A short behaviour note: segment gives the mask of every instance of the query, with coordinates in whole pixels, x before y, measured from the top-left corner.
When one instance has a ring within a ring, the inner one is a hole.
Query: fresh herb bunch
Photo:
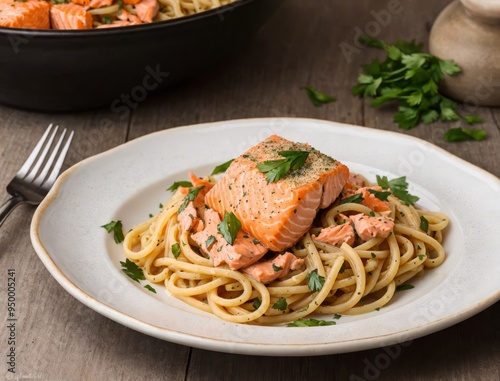
[[[394,121],[403,129],[411,129],[421,122],[429,124],[438,120],[445,121],[455,121],[462,120],[469,124],[482,122],[481,118],[473,116],[461,116],[457,111],[457,103],[439,93],[438,83],[444,79],[446,75],[452,76],[462,71],[453,60],[443,60],[429,53],[422,53],[423,45],[405,41],[398,41],[393,44],[389,44],[369,36],[362,36],[359,41],[364,45],[382,49],[386,52],[387,56],[384,61],[373,59],[370,64],[363,66],[363,73],[358,76],[358,84],[352,88],[353,95],[365,97],[373,97],[372,107],[377,107],[388,102],[395,101],[399,104],[398,112],[394,116]]]

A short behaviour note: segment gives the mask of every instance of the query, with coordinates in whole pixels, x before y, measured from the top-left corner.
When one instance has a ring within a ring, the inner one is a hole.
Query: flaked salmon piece
[[[349,177],[342,191],[342,196],[343,198],[348,197],[352,195],[359,189],[363,187],[365,187],[365,182],[363,178],[359,175],[354,173],[350,173]]]
[[[50,3],[43,1],[32,1],[20,2],[12,0],[0,0],[0,27],[35,29],[50,29],[50,20],[49,15],[50,7]]]
[[[316,237],[312,235],[312,238],[318,241],[326,243],[332,245],[340,245],[344,242],[351,246],[352,246],[355,240],[355,234],[354,229],[349,218],[349,221],[341,225],[332,225],[328,227],[321,230],[320,234]]]
[[[198,192],[194,200],[193,201],[193,205],[197,212],[199,217],[203,220],[204,218],[204,214],[206,207],[204,199],[206,194],[214,185],[214,184],[207,181],[203,179],[196,177],[194,173],[190,172],[189,175],[190,180],[193,187],[180,187],[179,190],[180,193],[186,195],[194,188],[201,187]]]
[[[140,2],[142,0],[123,0],[123,3],[127,4],[134,5]]]
[[[351,219],[354,225],[354,228],[359,237],[364,241],[367,241],[373,238],[378,237],[384,238],[388,237],[393,230],[394,226],[394,221],[392,218],[383,216],[375,217],[368,216],[362,213],[350,216]]]
[[[204,224],[202,220],[198,216],[197,210],[194,206],[193,201],[190,201],[184,209],[178,214],[177,218],[180,226],[183,231],[193,231],[198,232],[204,230]]]
[[[93,21],[92,16],[83,6],[71,3],[65,4],[56,4],[51,7],[50,14],[52,28],[61,30],[66,29],[91,29]]]
[[[327,207],[337,198],[345,184],[350,173],[347,167],[334,159],[317,151],[308,144],[294,143],[274,134],[255,146],[233,161],[222,178],[205,196],[205,203],[222,215],[225,211],[232,212],[240,220],[243,229],[273,251],[282,251],[291,246],[310,228],[319,209]],[[260,172],[256,165],[265,161],[284,159],[277,152],[290,150],[310,152],[302,168],[294,170],[283,178],[275,182],[268,183],[265,174]]]
[[[90,4],[90,0],[71,0],[72,3],[84,6],[88,6]]]
[[[376,212],[385,212],[390,211],[390,204],[388,201],[384,201],[376,197],[375,194],[371,193],[370,190],[380,192],[382,192],[382,188],[379,186],[373,186],[371,187],[364,187],[357,190],[354,194],[362,194],[363,200],[361,203]]]
[[[214,266],[218,266],[226,262],[231,269],[235,270],[249,265],[259,260],[268,250],[257,240],[240,230],[233,244],[231,246],[217,230],[217,225],[222,222],[219,215],[215,210],[207,209],[204,216],[205,229],[199,232],[191,235],[191,238],[198,244],[202,251],[210,255],[214,262]]]
[[[90,8],[98,8],[107,7],[112,5],[114,0],[90,0],[89,4]]]
[[[149,23],[153,21],[153,19],[157,14],[159,10],[159,4],[157,0],[141,0],[139,3],[135,4],[135,10],[139,19],[143,22]]]
[[[300,267],[304,264],[304,260],[297,257],[291,253],[287,252],[284,254],[279,255],[273,259],[263,262],[255,263],[242,269],[242,271],[250,275],[257,280],[263,283],[268,283],[274,280],[285,276],[292,270],[298,269]]]

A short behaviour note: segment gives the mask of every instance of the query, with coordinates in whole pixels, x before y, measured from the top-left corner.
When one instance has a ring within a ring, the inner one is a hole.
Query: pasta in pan
[[[151,19],[145,19],[141,13],[141,9],[136,7],[136,1],[129,1],[116,1],[113,5],[89,10],[89,13],[93,16],[94,22],[94,27],[106,27],[132,25],[148,22],[163,21],[184,17],[190,15],[204,12],[233,2],[236,0],[155,0],[151,2],[155,5],[155,9],[151,14]]]
[[[137,25],[180,18],[218,8],[231,3],[237,0],[21,0],[0,0],[0,27],[37,29],[72,30],[80,30],[96,28],[110,28]]]
[[[192,239],[191,232],[182,228],[178,216],[186,197],[181,189],[177,190],[158,215],[136,226],[126,234],[123,246],[126,257],[142,268],[146,279],[153,283],[164,284],[170,294],[194,307],[230,322],[269,325],[287,323],[313,317],[341,314],[350,315],[367,313],[381,308],[389,303],[397,289],[402,286],[409,288],[408,281],[423,276],[425,271],[441,265],[445,259],[445,251],[442,245],[443,233],[449,221],[446,214],[424,210],[414,205],[409,205],[389,191],[385,193],[385,203],[387,210],[377,212],[372,208],[342,194],[333,204],[318,213],[312,226],[289,250],[303,265],[268,283],[264,283],[241,270],[233,270],[226,264],[215,266],[213,258],[205,253],[197,242]],[[361,239],[357,232],[354,240],[346,240],[333,244],[322,238],[322,232],[329,228],[355,226],[353,219],[374,218],[380,222],[393,221],[393,226],[387,236]],[[212,177],[207,177],[204,181],[212,184],[217,181]],[[362,177],[361,182],[366,186],[371,186]]]

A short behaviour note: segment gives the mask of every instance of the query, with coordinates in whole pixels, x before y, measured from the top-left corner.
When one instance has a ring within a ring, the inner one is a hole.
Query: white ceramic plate
[[[472,316],[500,299],[500,265],[497,240],[500,230],[500,182],[498,178],[424,141],[400,134],[324,121],[304,119],[273,118],[230,121],[170,129],[145,136],[79,163],[61,175],[53,189],[35,213],[31,229],[32,242],[37,253],[53,277],[74,297],[96,311],[119,323],[149,335],[185,345],[224,352],[261,355],[318,355],[354,351],[404,342],[440,330]],[[443,265],[426,273],[423,279],[413,282],[414,289],[398,293],[391,303],[379,311],[360,316],[340,318],[335,326],[299,328],[254,326],[228,323],[186,305],[170,296],[162,286],[155,286],[158,292],[154,294],[128,278],[120,269],[119,261],[124,259],[120,247],[100,226],[112,220],[122,220],[126,230],[159,210],[159,204],[171,196],[166,190],[174,181],[186,179],[190,169],[200,176],[209,174],[215,166],[239,155],[245,150],[274,133],[295,141],[306,142],[373,180],[376,174],[398,177],[405,175],[410,183],[410,192],[421,197],[419,204],[427,208],[444,211],[452,220],[444,242],[448,257]]]

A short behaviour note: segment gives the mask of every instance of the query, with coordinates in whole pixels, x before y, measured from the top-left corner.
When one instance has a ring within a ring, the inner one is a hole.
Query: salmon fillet
[[[66,4],[57,4],[52,6],[50,10],[50,17],[53,29],[65,30],[68,29],[74,30],[75,29],[91,29],[93,21],[92,15],[82,6],[72,3],[68,3]]]
[[[50,21],[49,17],[50,3],[43,1],[31,0],[24,2],[20,2],[12,0],[0,0],[0,27],[22,28],[33,29],[50,29]]]
[[[232,162],[223,177],[205,196],[205,203],[223,216],[225,211],[232,212],[240,220],[243,229],[272,251],[282,251],[291,246],[310,228],[319,209],[329,206],[339,195],[349,176],[349,171],[347,167],[334,159],[321,153],[307,144],[295,143],[274,135],[250,149]],[[276,182],[268,182],[265,175],[256,166],[265,161],[284,159],[279,154],[280,151],[309,151],[309,156],[302,167],[292,171]]]

